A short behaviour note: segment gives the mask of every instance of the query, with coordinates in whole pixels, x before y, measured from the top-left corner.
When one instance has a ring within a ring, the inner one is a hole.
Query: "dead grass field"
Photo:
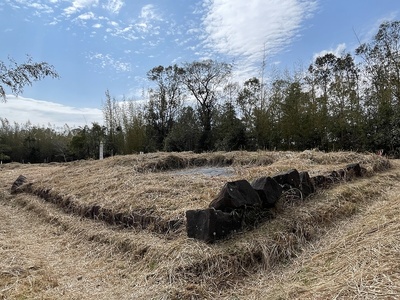
[[[400,292],[400,164],[372,154],[362,154],[350,152],[325,153],[317,151],[299,152],[240,152],[200,154],[186,153],[175,154],[161,153],[115,157],[99,161],[82,161],[64,164],[23,165],[9,164],[0,167],[0,299],[278,299],[396,299]],[[293,168],[315,175],[339,169],[357,161],[368,170],[365,177],[334,185],[318,192],[303,201],[280,201],[276,218],[261,224],[253,230],[239,233],[224,241],[209,245],[186,237],[184,212],[189,209],[205,208],[226,182],[238,179],[251,180]],[[228,175],[214,176],[195,173],[178,174],[176,170],[205,166],[230,167],[234,172]],[[21,173],[31,182],[25,192],[11,195],[10,186]],[[143,217],[142,223],[122,226],[123,216]],[[93,207],[102,214],[93,216]]]

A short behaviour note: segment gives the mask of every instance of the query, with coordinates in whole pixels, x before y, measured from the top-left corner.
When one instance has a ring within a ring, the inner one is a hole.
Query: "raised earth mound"
[[[0,295],[5,299],[19,298],[68,299],[143,299],[207,299],[216,298],[271,299],[311,298],[328,296],[361,297],[363,292],[346,283],[331,290],[313,292],[309,282],[318,283],[318,277],[303,271],[305,275],[301,284],[293,278],[293,286],[285,286],[276,276],[285,276],[285,268],[297,265],[297,259],[336,233],[332,231],[388,199],[386,195],[391,190],[400,191],[398,184],[400,174],[398,163],[377,155],[348,152],[328,153],[313,150],[301,152],[238,152],[199,154],[189,153],[162,153],[114,157],[99,161],[83,161],[61,164],[22,165],[14,163],[1,166],[0,245],[1,262]],[[392,264],[390,271],[385,264],[384,278],[368,290],[378,292],[378,286],[397,279],[396,264]],[[202,168],[229,168],[229,172],[214,173],[202,172]],[[381,231],[380,223],[374,225],[371,234]],[[327,264],[318,271],[330,268],[335,275],[334,266]],[[392,284],[389,296],[396,291],[396,284]],[[372,282],[365,273],[363,279]],[[268,282],[280,283],[273,287]]]

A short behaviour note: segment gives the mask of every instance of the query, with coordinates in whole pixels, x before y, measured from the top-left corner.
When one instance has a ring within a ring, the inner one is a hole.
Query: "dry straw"
[[[9,231],[16,225],[29,232],[14,240],[9,252],[3,245],[1,254],[9,258],[0,265],[5,272],[0,278],[0,294],[5,298],[89,298],[109,299],[116,295],[122,299],[139,299],[144,297],[156,299],[180,299],[227,297],[264,298],[270,295],[266,291],[283,298],[290,298],[301,292],[306,298],[315,295],[341,296],[354,295],[356,285],[350,285],[346,288],[335,279],[327,286],[320,281],[311,288],[302,281],[317,282],[319,277],[314,274],[334,272],[333,265],[317,265],[310,274],[303,270],[300,279],[293,273],[283,271],[286,264],[295,265],[305,249],[314,256],[309,261],[319,260],[325,248],[330,251],[344,245],[332,243],[322,244],[332,236],[335,225],[344,223],[382,198],[388,188],[395,187],[392,183],[394,177],[398,178],[397,168],[381,173],[390,167],[388,160],[377,155],[348,152],[328,153],[313,150],[302,152],[240,152],[199,154],[189,153],[159,153],[108,158],[102,161],[85,161],[63,164],[41,165],[3,165],[0,174],[3,189],[0,208],[3,212],[14,215],[9,224]],[[239,233],[226,240],[210,245],[186,238],[184,212],[189,209],[205,208],[226,182],[238,179],[251,180],[293,168],[316,175],[343,168],[347,163],[360,162],[367,170],[367,177],[336,185],[328,190],[322,190],[304,201],[282,197],[275,212],[276,218],[261,224],[253,230]],[[128,228],[108,224],[100,219],[92,220],[84,217],[88,208],[98,206],[114,214],[139,214],[156,217],[157,222],[181,219],[183,226],[167,232],[160,232],[150,226],[145,229],[136,226]],[[28,193],[11,196],[8,192],[13,182],[22,173],[32,184],[30,192],[47,192],[46,201]],[[229,168],[229,172],[216,176],[194,172],[178,173],[179,169],[191,170],[216,166]],[[353,261],[353,277],[372,284],[373,280],[394,280],[389,271],[381,278],[362,275],[356,270],[365,271]],[[283,283],[276,278],[281,271],[283,278],[290,279],[285,293],[280,292]],[[369,243],[374,233],[359,236],[359,252],[363,241]],[[388,246],[395,238],[391,233],[393,223],[389,223],[387,235]],[[262,284],[263,276],[275,282],[275,289]],[[337,260],[346,265],[345,254],[332,256],[332,261]],[[35,261],[33,270],[25,259],[31,255]],[[2,241],[10,241],[10,232],[1,235]],[[356,295],[363,295],[366,286],[359,286]],[[66,251],[51,251],[51,244]],[[22,261],[16,264],[12,253]],[[14,272],[18,266],[22,271],[18,274]],[[372,249],[367,255],[379,253]],[[385,196],[388,204],[391,200],[390,196]],[[35,245],[38,238],[44,242]],[[269,275],[272,269],[275,275]]]

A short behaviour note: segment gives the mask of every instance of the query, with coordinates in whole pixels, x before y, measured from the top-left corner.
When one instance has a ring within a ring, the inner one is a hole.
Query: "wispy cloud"
[[[69,16],[74,14],[80,11],[85,8],[89,8],[92,6],[97,6],[99,1],[100,0],[76,0],[72,2],[71,6],[68,7],[64,9],[64,11],[65,15]]]
[[[49,14],[54,13],[54,11],[52,7],[38,0],[38,1],[18,0],[12,1],[6,0],[7,5],[8,4],[15,9],[18,9],[23,7],[26,8],[33,9],[33,14],[37,15],[41,15],[41,13],[44,13]]]
[[[127,62],[123,62],[122,60],[115,59],[111,54],[93,53],[87,56],[90,60],[94,60],[99,62],[101,68],[105,69],[106,68],[112,68],[120,72],[130,72],[132,67],[131,68],[131,64]]]
[[[213,53],[217,53],[227,55],[233,58],[241,59],[249,65],[260,62],[265,54],[270,57],[285,49],[298,35],[302,27],[304,20],[311,16],[317,6],[316,0],[254,0],[250,1],[234,0],[204,0],[204,6],[208,8],[203,21],[204,30],[206,35],[204,41],[206,48],[210,49]]]
[[[155,24],[158,22],[163,21],[161,14],[157,12],[157,10],[155,6],[151,4],[150,4],[143,6],[140,13],[138,22],[135,25],[137,31],[144,33],[157,34],[159,27]]]
[[[11,123],[24,124],[28,121],[33,125],[44,126],[53,125],[57,127],[61,127],[67,124],[71,127],[75,127],[89,125],[94,122],[101,124],[103,123],[102,111],[100,109],[92,108],[78,108],[64,105],[52,102],[37,100],[20,96],[16,97],[12,95],[7,95],[7,103],[0,103],[2,116],[7,116],[7,118]]]
[[[104,3],[103,8],[107,10],[112,13],[117,14],[118,14],[121,9],[124,5],[124,1],[120,0],[110,0],[105,4]]]
[[[82,14],[78,16],[78,19],[84,20],[88,20],[96,18],[95,17],[95,16],[93,12],[89,12]]]
[[[129,21],[125,20],[125,22],[120,20],[118,22],[114,20],[108,20],[106,32],[111,36],[120,38],[131,41],[142,39],[144,43],[148,45],[152,43],[158,44],[159,41],[150,41],[148,37],[160,35],[161,22],[163,22],[162,14],[158,12],[157,8],[153,4],[149,4],[142,7],[138,15],[130,20]]]
[[[326,49],[314,54],[313,56],[313,60],[314,62],[317,57],[321,57],[329,53],[331,53],[338,57],[340,57],[346,50],[346,44],[344,43],[340,43],[342,44],[338,44],[335,49]]]
[[[140,17],[142,19],[146,22],[150,22],[154,20],[162,20],[162,18],[160,14],[158,14],[156,9],[154,5],[150,4],[143,6],[141,10]]]
[[[27,6],[32,8],[36,10],[37,12],[41,12],[49,14],[54,12],[53,8],[45,4],[41,3],[27,3]]]

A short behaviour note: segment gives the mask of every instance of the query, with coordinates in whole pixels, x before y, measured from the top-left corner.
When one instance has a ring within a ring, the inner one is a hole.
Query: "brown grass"
[[[345,197],[350,202],[355,204],[354,208],[357,212],[339,220],[328,226],[319,233],[315,242],[303,244],[301,253],[283,265],[279,264],[265,272],[260,272],[245,279],[242,284],[226,292],[221,299],[243,298],[250,299],[397,299],[400,294],[400,188],[399,180],[400,174],[398,170],[372,179],[366,183],[362,180],[354,184],[340,186],[326,193],[338,199]],[[399,168],[400,163],[396,162],[394,167]],[[317,224],[313,227],[321,229]]]
[[[395,282],[399,264],[389,264],[397,259],[395,242],[399,238],[395,220],[400,209],[398,181],[400,174],[398,162],[388,172],[389,161],[376,155],[347,152],[327,153],[316,151],[298,152],[245,152],[197,154],[190,153],[174,154],[160,153],[109,158],[102,161],[83,161],[65,164],[39,165],[3,165],[0,172],[2,192],[0,196],[0,256],[5,258],[0,263],[0,295],[6,299],[23,298],[36,299],[143,299],[207,299],[216,298],[271,299],[351,297],[374,296],[369,287],[374,287],[375,295],[381,295],[390,281]],[[276,210],[276,218],[261,224],[253,230],[239,233],[226,240],[210,245],[186,237],[184,225],[168,232],[154,230],[154,226],[137,226],[123,228],[116,222],[107,222],[99,217],[92,220],[84,217],[89,207],[98,206],[114,215],[138,213],[156,218],[154,223],[175,220],[184,220],[185,210],[206,207],[226,181],[241,179],[251,180],[292,168],[316,174],[332,171],[358,161],[367,169],[367,177],[335,185],[327,190],[321,190],[304,201],[282,198]],[[230,166],[235,172],[231,176],[179,175],[173,170],[200,166]],[[46,192],[49,196],[40,198],[28,193],[9,195],[12,182],[21,174],[25,175],[32,184],[32,193]],[[343,273],[353,285],[347,286],[339,276]],[[395,283],[392,292],[397,292]],[[380,249],[374,248],[378,242]]]

